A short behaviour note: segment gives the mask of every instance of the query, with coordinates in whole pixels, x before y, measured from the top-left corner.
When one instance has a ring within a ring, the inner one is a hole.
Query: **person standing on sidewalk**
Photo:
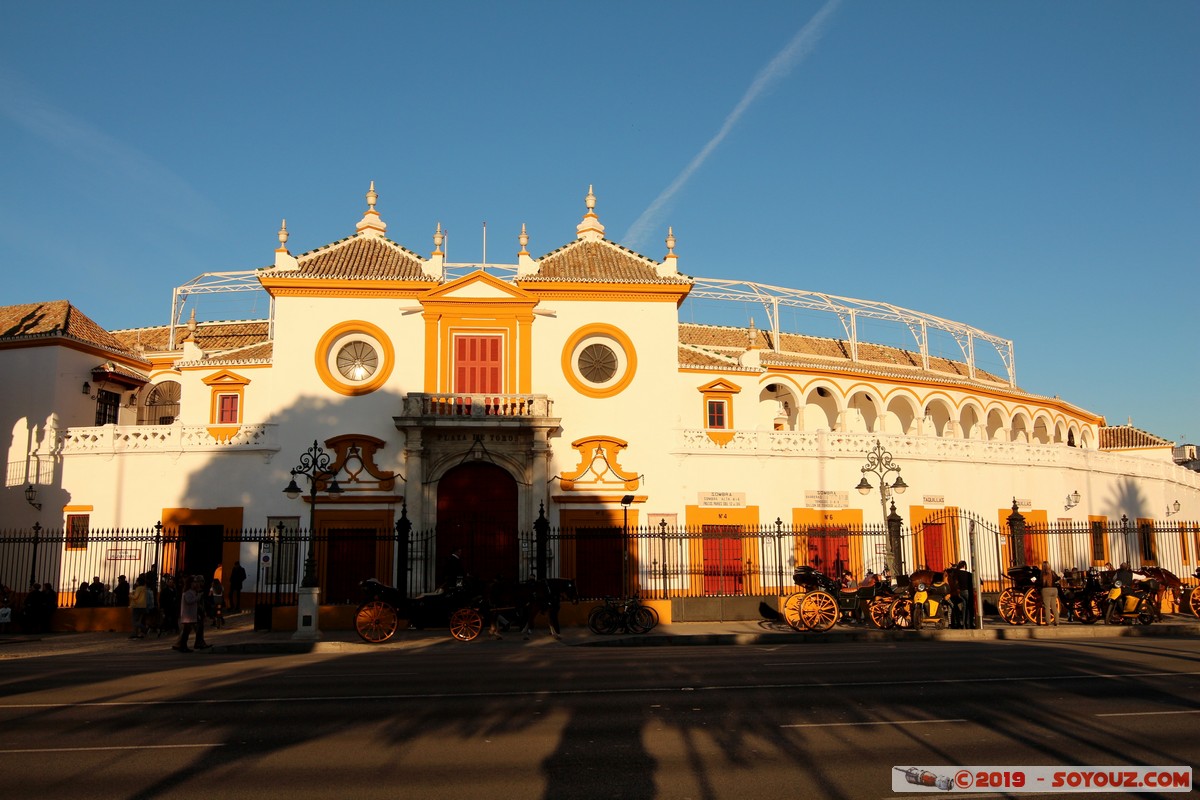
[[[245,569],[239,561],[235,561],[231,572],[230,581],[229,602],[230,610],[234,612],[241,612],[241,599],[243,586],[247,578],[247,573]]]
[[[137,578],[133,589],[129,597],[129,602],[131,613],[132,632],[129,638],[134,639],[143,638],[145,634],[145,617],[147,609],[147,591],[144,575]]]
[[[1041,624],[1057,627],[1058,623],[1057,611],[1058,603],[1058,576],[1051,568],[1048,561],[1043,561],[1041,567],[1041,587],[1040,591],[1045,613],[1045,621]]]
[[[209,646],[204,642],[204,625],[203,612],[200,606],[204,596],[204,576],[193,576],[192,580],[181,596],[179,622],[181,631],[180,636],[176,644],[172,645],[172,649],[185,653],[193,651],[188,646],[188,641],[193,630],[195,630],[195,638],[194,649],[203,649]]]

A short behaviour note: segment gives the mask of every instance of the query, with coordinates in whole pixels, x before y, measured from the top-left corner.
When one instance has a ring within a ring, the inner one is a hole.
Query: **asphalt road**
[[[187,656],[167,651],[64,655],[0,661],[0,798],[457,798],[892,798],[892,767],[1000,765],[1198,765],[1200,754],[1200,650],[1195,639],[843,643],[766,646],[627,648],[527,648],[519,642],[480,642],[477,646],[368,650],[344,654]]]

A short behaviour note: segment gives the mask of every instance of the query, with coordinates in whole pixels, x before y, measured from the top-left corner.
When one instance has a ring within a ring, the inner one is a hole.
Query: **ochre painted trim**
[[[361,320],[348,320],[329,329],[319,340],[314,353],[316,371],[326,386],[336,393],[346,396],[358,396],[371,393],[379,388],[388,380],[395,365],[395,349],[390,339],[382,329],[372,323]],[[328,364],[332,348],[339,338],[356,333],[361,333],[371,337],[378,343],[382,350],[380,367],[367,381],[357,384],[346,383],[331,371]]]
[[[67,505],[62,508],[62,513],[85,513],[94,511],[94,505]]]
[[[576,391],[585,396],[600,399],[615,396],[627,388],[634,378],[637,368],[637,356],[632,340],[618,327],[605,323],[593,323],[580,328],[570,335],[563,348],[561,360],[563,373],[568,382]],[[625,362],[624,374],[613,385],[598,389],[582,381],[575,373],[574,352],[580,342],[591,336],[606,336],[614,339],[624,352]]]

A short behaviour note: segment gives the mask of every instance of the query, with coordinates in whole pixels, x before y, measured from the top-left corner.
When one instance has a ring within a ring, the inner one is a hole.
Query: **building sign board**
[[[845,509],[849,507],[849,495],[848,491],[826,490],[805,490],[805,507],[813,509]]]
[[[746,496],[744,492],[711,491],[711,492],[698,492],[698,506],[709,508],[718,508],[745,507]]]

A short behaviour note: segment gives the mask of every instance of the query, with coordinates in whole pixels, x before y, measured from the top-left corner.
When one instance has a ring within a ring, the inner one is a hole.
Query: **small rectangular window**
[[[1150,524],[1143,523],[1139,527],[1139,534],[1141,557],[1143,562],[1156,562],[1156,555],[1154,529]]]
[[[120,397],[118,393],[106,390],[98,390],[97,395],[97,401],[95,421],[95,425],[99,426],[118,423],[120,404]]]
[[[725,429],[727,426],[726,405],[726,401],[722,400],[709,400],[707,403],[707,427],[711,429]]]
[[[66,536],[65,547],[69,550],[87,549],[90,516],[86,514],[72,514],[67,516]]]
[[[239,396],[235,394],[221,394],[218,399],[218,424],[235,424],[239,422]]]

